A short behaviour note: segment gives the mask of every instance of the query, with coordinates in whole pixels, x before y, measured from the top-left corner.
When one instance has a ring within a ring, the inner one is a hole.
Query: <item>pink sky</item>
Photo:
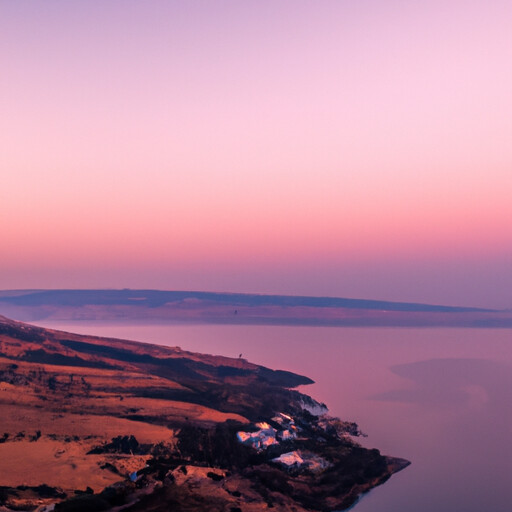
[[[508,1],[317,1],[183,1],[19,1],[0,3],[0,156],[1,288],[130,287],[331,295],[512,308],[512,4]]]

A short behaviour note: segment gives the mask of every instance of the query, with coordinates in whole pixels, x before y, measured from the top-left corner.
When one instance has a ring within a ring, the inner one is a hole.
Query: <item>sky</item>
[[[281,0],[259,1],[0,0],[0,289],[37,288],[147,288],[322,295],[504,308],[512,308],[512,7],[511,1]]]

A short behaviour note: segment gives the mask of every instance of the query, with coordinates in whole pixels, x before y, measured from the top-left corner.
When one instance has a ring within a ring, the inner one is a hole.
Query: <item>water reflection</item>
[[[483,359],[451,358],[426,360],[390,366],[392,373],[404,379],[404,387],[373,395],[373,399],[407,411],[399,427],[403,446],[408,445],[408,457],[413,463],[409,470],[398,476],[382,489],[364,499],[359,507],[359,512],[383,512],[413,509],[424,512],[434,510],[449,512],[460,510],[467,512],[482,512],[489,509],[495,512],[509,512],[510,508],[509,482],[512,471],[512,368],[510,364]],[[387,500],[389,507],[382,506]]]
[[[391,367],[393,373],[412,382],[414,387],[406,389],[397,389],[374,395],[372,399],[408,403],[412,403],[427,407],[437,408],[452,407],[460,408],[475,407],[499,408],[505,411],[510,408],[510,393],[512,389],[512,367],[507,364],[481,359],[464,359],[435,359],[405,364],[396,365]]]

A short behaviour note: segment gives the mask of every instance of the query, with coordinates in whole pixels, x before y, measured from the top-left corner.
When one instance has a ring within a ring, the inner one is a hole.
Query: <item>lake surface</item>
[[[354,508],[354,512],[510,512],[512,506],[512,330],[488,329],[333,328],[323,327],[184,325],[115,325],[107,324],[38,322],[43,326],[81,333],[123,338],[181,347],[187,350],[238,357],[240,353],[249,361],[277,369],[287,369],[315,379],[316,384],[300,389],[330,407],[331,414],[357,422],[368,437],[361,441],[365,446],[378,448],[383,453],[405,458],[413,462],[410,466],[364,497]]]

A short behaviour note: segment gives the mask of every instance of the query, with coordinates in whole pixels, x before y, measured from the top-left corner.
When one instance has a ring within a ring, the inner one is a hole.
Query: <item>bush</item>
[[[101,512],[111,508],[109,503],[98,495],[81,495],[55,505],[55,512]]]

